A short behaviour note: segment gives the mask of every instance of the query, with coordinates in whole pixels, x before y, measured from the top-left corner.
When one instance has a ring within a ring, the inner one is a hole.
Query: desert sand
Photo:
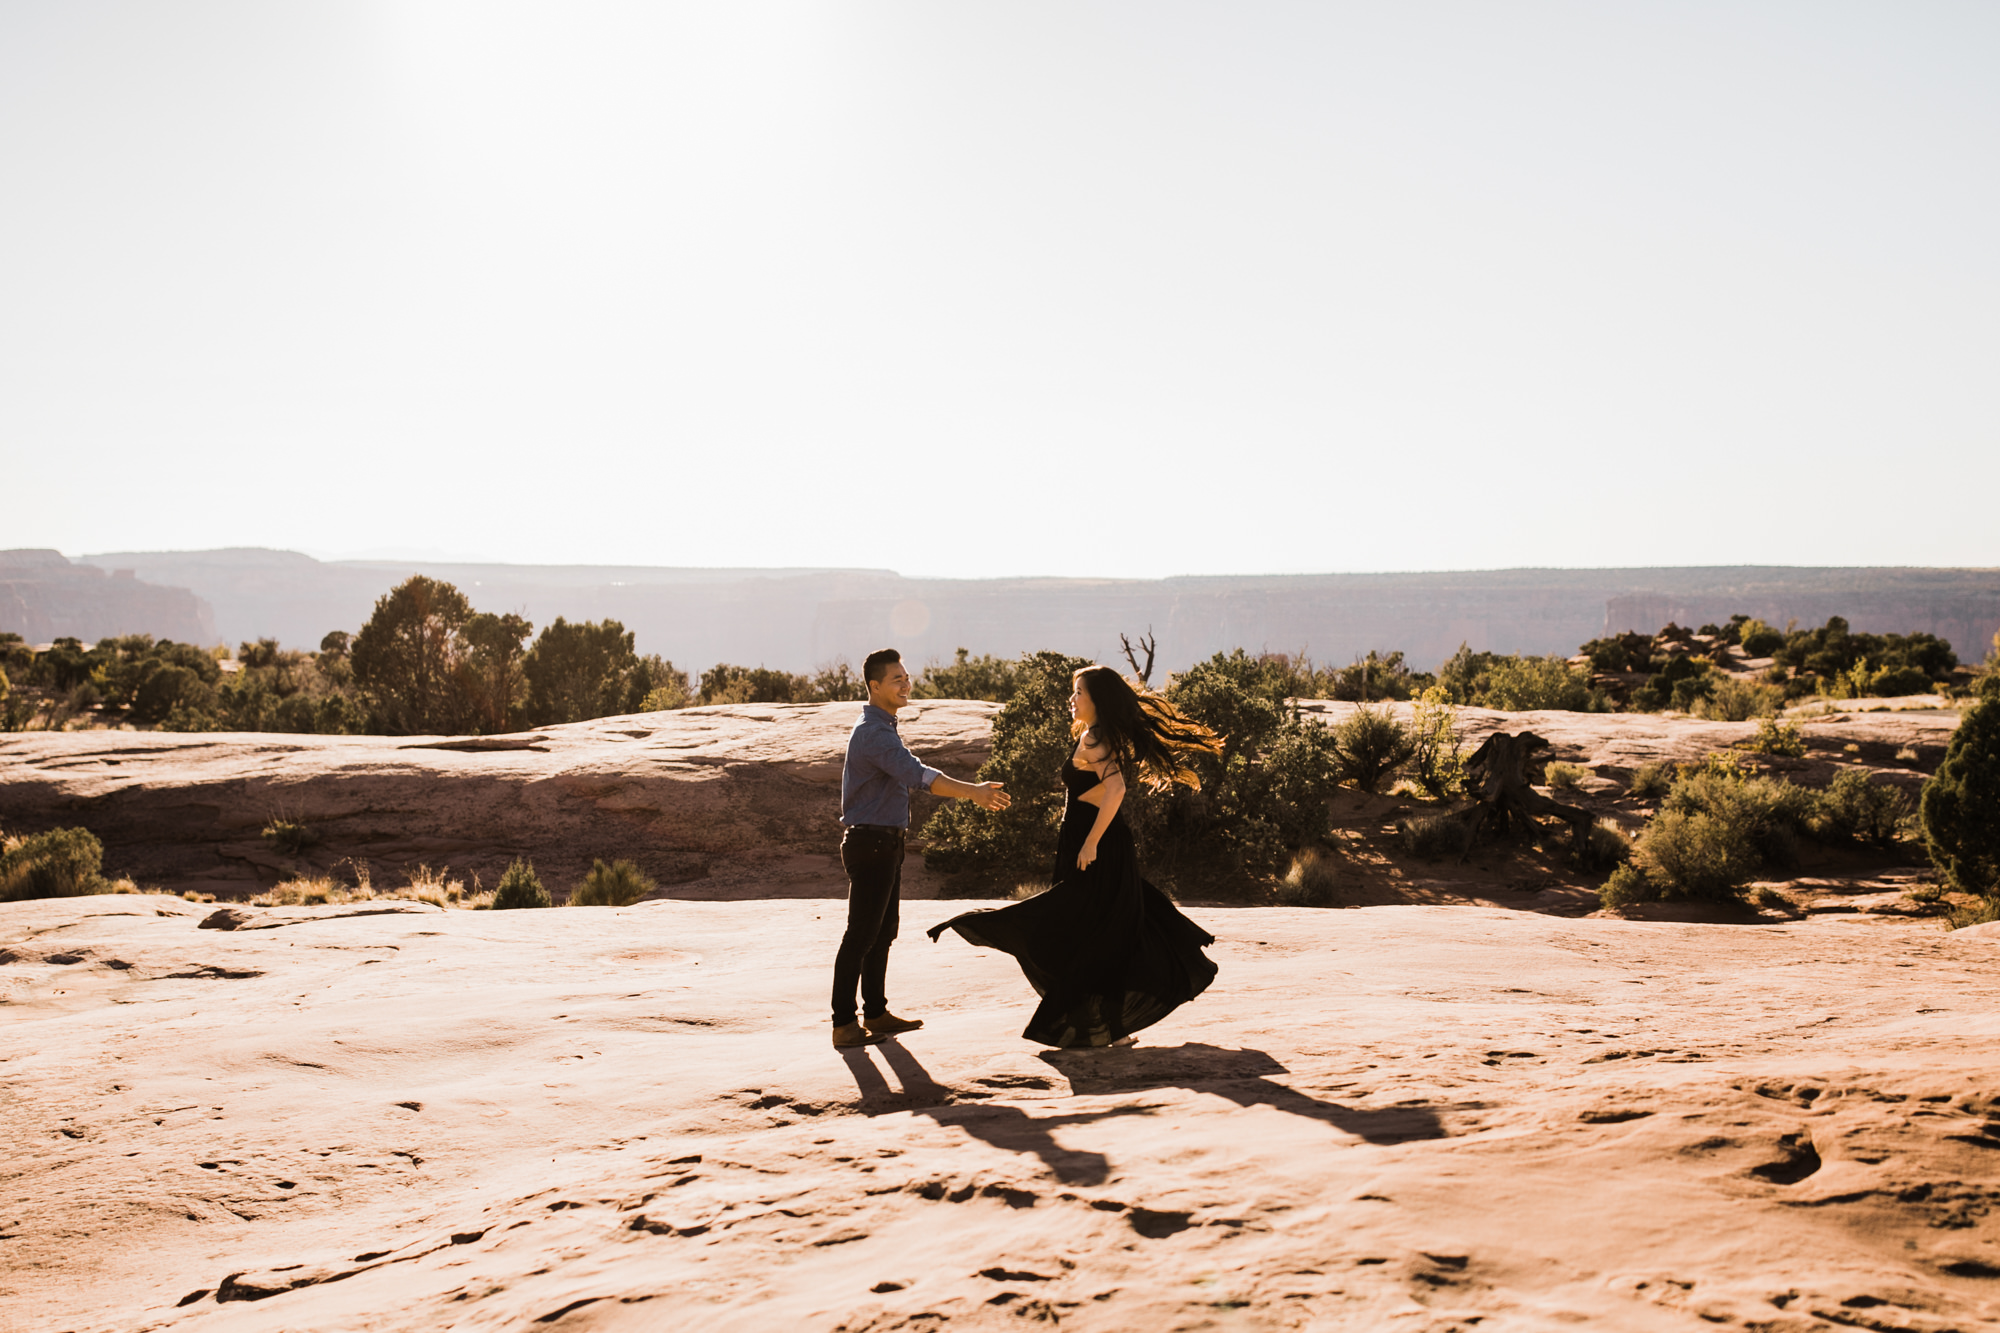
[[[11,1330],[598,1329],[1344,1329],[2000,1329],[2000,1055],[1995,928],[1946,933],[1936,922],[1839,914],[1747,927],[1581,919],[1468,907],[1190,908],[1217,936],[1218,984],[1125,1050],[1050,1053],[1018,1039],[1033,998],[1007,959],[917,933],[960,904],[911,903],[892,971],[894,1001],[928,1026],[864,1053],[828,1047],[823,994],[839,905],[802,899],[472,913],[409,905],[254,910],[129,895],[0,906],[0,1062],[9,1096],[0,1326]]]

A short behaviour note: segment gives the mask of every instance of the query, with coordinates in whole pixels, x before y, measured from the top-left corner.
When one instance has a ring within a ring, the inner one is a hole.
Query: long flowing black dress
[[[1038,896],[997,909],[969,912],[930,929],[934,942],[947,929],[956,930],[968,943],[1011,953],[1042,1000],[1023,1036],[1049,1046],[1104,1046],[1148,1026],[1202,992],[1214,978],[1217,968],[1202,951],[1214,938],[1180,912],[1166,895],[1140,876],[1133,835],[1121,808],[1105,831],[1091,867],[1079,871],[1076,861],[1100,810],[1078,798],[1100,781],[1095,774],[1066,761],[1061,774],[1067,797],[1058,836],[1052,888]]]

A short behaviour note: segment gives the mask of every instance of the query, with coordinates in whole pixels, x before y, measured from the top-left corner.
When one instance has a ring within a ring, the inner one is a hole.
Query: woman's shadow
[[[1428,1107],[1352,1108],[1303,1093],[1269,1077],[1289,1071],[1266,1052],[1189,1043],[1177,1047],[1041,1051],[1038,1056],[1066,1079],[1073,1094],[1088,1095],[1160,1088],[1182,1088],[1220,1096],[1245,1107],[1261,1105],[1325,1123],[1372,1144],[1390,1144],[1445,1137],[1446,1131],[1436,1112]],[[1063,1183],[1093,1185],[1108,1179],[1110,1166],[1104,1154],[1069,1150],[1055,1141],[1051,1131],[1065,1126],[1091,1123],[1117,1116],[1157,1114],[1158,1107],[1124,1106],[1049,1116],[1032,1116],[1017,1106],[985,1102],[983,1095],[952,1089],[936,1081],[908,1048],[892,1038],[874,1047],[841,1051],[861,1095],[860,1111],[873,1116],[902,1110],[927,1116],[1004,1150],[1035,1155]],[[869,1050],[878,1050],[902,1087],[899,1095],[870,1057]]]

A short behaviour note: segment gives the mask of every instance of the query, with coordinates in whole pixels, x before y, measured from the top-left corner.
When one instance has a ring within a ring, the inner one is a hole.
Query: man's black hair
[[[865,682],[876,682],[885,678],[889,665],[900,663],[902,659],[898,650],[891,648],[883,648],[870,653],[864,660],[863,675]]]

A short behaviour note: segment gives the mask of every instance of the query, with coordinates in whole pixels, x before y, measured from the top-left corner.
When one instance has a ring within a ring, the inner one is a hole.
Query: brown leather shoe
[[[902,1018],[886,1011],[881,1015],[866,1019],[864,1024],[869,1034],[877,1040],[887,1037],[923,1028],[923,1020]]]
[[[835,1026],[832,1031],[832,1045],[837,1048],[850,1048],[859,1047],[879,1042],[884,1034],[875,1034],[866,1030],[859,1022]]]

